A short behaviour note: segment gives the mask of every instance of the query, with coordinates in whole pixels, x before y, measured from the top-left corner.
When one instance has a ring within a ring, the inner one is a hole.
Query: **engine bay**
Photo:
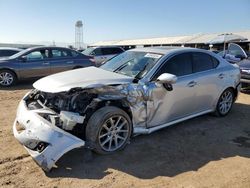
[[[99,100],[97,94],[86,92],[88,91],[80,90],[78,91],[76,90],[68,92],[56,93],[57,94],[43,92],[36,90],[31,91],[24,99],[29,110],[36,110],[39,115],[54,125],[79,137],[83,137],[85,122],[85,118],[88,118],[88,114],[95,108]]]

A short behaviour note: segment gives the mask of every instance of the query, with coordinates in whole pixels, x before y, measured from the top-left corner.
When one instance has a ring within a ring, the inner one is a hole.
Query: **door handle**
[[[221,79],[223,79],[225,75],[226,74],[221,73],[221,75],[220,73],[218,77]]]
[[[75,62],[73,61],[68,61],[65,63],[69,64],[73,64]]]
[[[192,81],[188,83],[187,86],[190,87],[194,87],[197,83],[198,82]]]
[[[51,63],[47,62],[44,62],[43,65],[49,65]]]

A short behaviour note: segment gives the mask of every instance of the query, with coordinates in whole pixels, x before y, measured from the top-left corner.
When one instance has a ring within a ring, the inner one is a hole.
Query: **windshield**
[[[82,52],[83,54],[88,56],[91,55],[92,51],[93,53],[94,48],[88,48]]]
[[[230,43],[228,47],[228,53],[227,51],[228,54],[236,56],[239,55],[246,58],[247,56],[245,52],[239,45],[232,43]]]
[[[134,78],[139,79],[143,78],[147,73],[155,64],[162,56],[162,54],[150,53],[146,52],[132,51],[127,51],[113,58],[100,67],[102,69],[126,75]]]

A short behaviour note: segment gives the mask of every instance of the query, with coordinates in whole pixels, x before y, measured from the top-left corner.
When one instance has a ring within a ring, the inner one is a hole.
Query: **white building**
[[[178,36],[160,37],[156,38],[138,39],[123,40],[109,41],[102,41],[91,44],[89,47],[98,46],[120,46],[126,49],[138,47],[163,46],[184,46],[189,47],[204,48],[208,50],[209,46],[208,42],[212,39],[222,33],[213,33],[211,34],[198,34],[190,35]],[[238,32],[228,32],[238,35],[242,36],[248,39],[247,41],[241,42],[239,43],[245,50],[250,51],[250,30],[246,31]],[[223,49],[223,44],[218,44],[220,45],[214,45],[214,49],[215,48],[219,50]]]

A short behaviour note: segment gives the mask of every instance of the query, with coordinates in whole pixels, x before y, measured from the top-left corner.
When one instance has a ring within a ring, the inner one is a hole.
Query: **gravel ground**
[[[47,174],[39,167],[35,163],[20,144],[14,138],[12,132],[12,124],[14,120],[18,102],[25,93],[32,87],[30,83],[24,83],[18,86],[0,91],[0,187],[100,187],[186,187],[190,188],[195,187],[250,187],[250,94],[246,94],[241,93],[231,112],[227,117],[221,118],[214,117],[210,115],[205,115],[176,125],[162,130],[149,135],[138,136],[132,139],[131,142],[124,150],[112,155],[103,156],[92,153],[85,149],[77,149],[70,152],[63,156],[57,163],[57,167]]]

